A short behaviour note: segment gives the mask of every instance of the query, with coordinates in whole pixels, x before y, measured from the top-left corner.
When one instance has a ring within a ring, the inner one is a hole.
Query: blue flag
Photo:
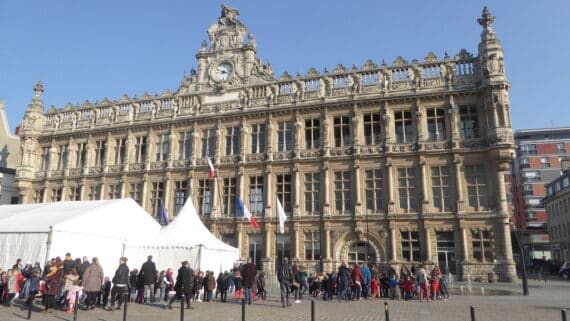
[[[168,225],[169,223],[168,214],[167,216],[166,210],[162,201],[163,200],[159,200],[160,219],[160,223],[163,225]]]

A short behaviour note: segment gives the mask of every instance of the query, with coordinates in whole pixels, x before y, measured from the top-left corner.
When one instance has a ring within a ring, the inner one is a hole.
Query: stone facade
[[[480,271],[496,273],[501,280],[512,281],[516,276],[512,257],[503,174],[508,169],[514,149],[509,110],[508,83],[503,66],[503,51],[493,29],[494,18],[485,7],[479,22],[483,28],[477,57],[463,49],[456,56],[445,55],[442,60],[430,52],[423,61],[396,58],[391,65],[369,61],[360,67],[339,65],[331,71],[310,69],[304,76],[285,73],[276,78],[269,63],[257,58],[256,41],[238,17],[240,11],[223,5],[221,18],[208,29],[209,42],[204,41],[196,56],[198,68],[184,78],[178,90],[157,95],[98,102],[43,111],[41,82],[34,87],[35,95],[23,121],[23,161],[18,169],[18,183],[23,203],[51,201],[127,197],[133,197],[154,216],[158,213],[158,200],[162,199],[169,213],[175,214],[186,198],[190,196],[208,227],[226,242],[238,246],[244,259],[251,255],[259,267],[271,273],[282,255],[294,258],[314,270],[334,271],[340,262],[373,262],[385,268],[420,262],[443,265],[455,273]],[[260,224],[256,229],[242,218],[236,218],[235,197],[241,198]],[[284,234],[279,233],[276,206],[278,197],[288,215]],[[208,156],[216,168],[216,179],[208,179]]]
[[[0,204],[17,204],[19,201],[19,192],[15,182],[16,167],[20,164],[20,137],[11,133],[4,106],[4,101],[0,100]]]

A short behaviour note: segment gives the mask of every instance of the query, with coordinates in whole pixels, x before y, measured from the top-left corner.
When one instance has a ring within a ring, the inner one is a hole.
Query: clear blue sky
[[[514,129],[570,126],[568,95],[570,91],[570,0],[526,1],[507,0],[467,1],[448,0],[416,1],[358,0],[352,1],[287,1],[227,0],[227,4],[240,10],[240,19],[255,36],[258,46],[258,57],[270,61],[278,77],[284,71],[304,74],[311,66],[322,71],[323,67],[334,68],[338,63],[361,66],[368,58],[379,64],[384,58],[389,65],[398,54],[408,60],[422,59],[431,51],[441,58],[446,50],[452,56],[464,48],[476,55],[481,29],[476,20],[486,4],[496,17],[495,30],[504,47],[507,76],[512,84],[511,109]],[[44,102],[46,108],[51,105],[61,108],[69,102],[75,104],[90,100],[114,99],[126,94],[132,96],[178,89],[184,71],[196,66],[195,56],[202,40],[207,38],[206,29],[220,17],[220,1],[154,0],[100,0],[14,1],[2,0],[0,4],[0,96],[5,102],[11,129],[22,121],[23,114],[33,95],[32,87],[40,78],[45,85]]]

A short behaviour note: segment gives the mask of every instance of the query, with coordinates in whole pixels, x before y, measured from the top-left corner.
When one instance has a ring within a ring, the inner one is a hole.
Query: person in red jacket
[[[404,280],[402,282],[402,287],[404,291],[404,297],[405,301],[411,300],[412,298],[413,293],[415,289],[415,283],[411,280],[409,276],[406,276]]]
[[[361,293],[363,281],[364,279],[359,266],[356,263],[353,268],[351,273],[352,287],[352,300],[361,300]]]

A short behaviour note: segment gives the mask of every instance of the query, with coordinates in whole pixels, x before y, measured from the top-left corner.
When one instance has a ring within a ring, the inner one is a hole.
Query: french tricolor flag
[[[214,179],[215,177],[215,169],[212,162],[208,156],[207,161],[209,169],[209,177],[210,179]]]
[[[242,216],[249,220],[253,227],[259,228],[259,225],[251,213],[244,204],[242,200],[238,197],[236,197],[236,201],[238,209],[237,215],[239,216],[244,215]]]

